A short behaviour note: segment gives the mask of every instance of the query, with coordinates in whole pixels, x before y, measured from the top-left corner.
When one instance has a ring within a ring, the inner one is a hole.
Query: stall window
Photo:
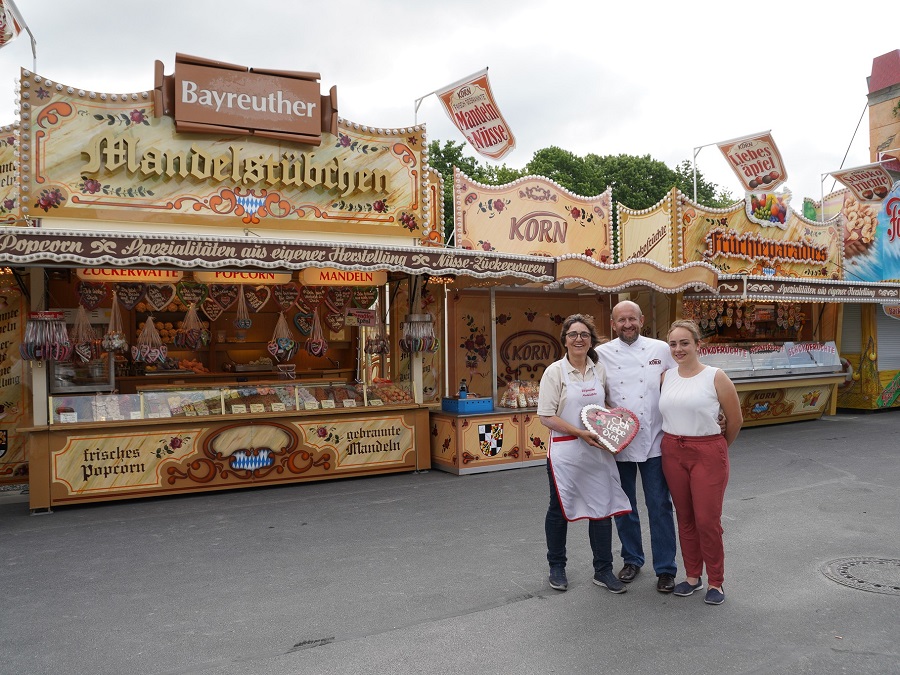
[[[900,370],[900,320],[894,319],[886,315],[880,305],[876,311],[877,349],[878,359],[878,367],[880,371],[887,371]]]
[[[848,354],[859,354],[862,350],[861,339],[861,309],[859,304],[845,304],[843,309],[842,330],[841,352]]]

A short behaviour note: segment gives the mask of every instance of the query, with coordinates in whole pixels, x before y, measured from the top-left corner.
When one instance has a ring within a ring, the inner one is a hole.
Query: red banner
[[[479,154],[491,159],[499,160],[515,148],[515,139],[506,122],[495,104],[486,69],[477,74],[435,92],[453,122]]]
[[[0,49],[15,39],[22,31],[25,25],[17,8],[11,0],[0,0]]]
[[[787,179],[787,174],[780,154],[770,132],[763,133],[722,142],[717,144],[719,148],[728,160],[735,174],[748,192],[760,189],[771,191]]]

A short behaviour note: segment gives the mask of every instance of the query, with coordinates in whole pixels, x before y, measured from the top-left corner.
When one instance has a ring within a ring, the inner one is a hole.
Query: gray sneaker
[[[609,571],[595,573],[593,580],[593,584],[604,587],[612,593],[617,594],[623,593],[627,591],[626,585],[616,577],[612,570],[607,570]]]
[[[550,569],[549,580],[551,588],[561,591],[566,591],[567,589],[568,583],[564,567],[553,567]]]

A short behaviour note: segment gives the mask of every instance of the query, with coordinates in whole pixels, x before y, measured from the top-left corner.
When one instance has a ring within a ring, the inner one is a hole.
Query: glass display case
[[[141,395],[134,395],[97,394],[93,395],[50,396],[50,414],[51,424],[87,422],[118,421],[140,419],[144,418]]]
[[[49,393],[54,394],[60,394],[84,392],[112,392],[115,388],[115,368],[112,354],[104,354],[99,358],[84,362],[75,360],[62,362],[52,361],[47,362],[49,370]]]
[[[368,386],[326,381],[307,384],[275,382],[234,385],[193,387],[184,385],[160,386],[149,385],[135,394],[62,395],[50,397],[51,424],[120,420],[197,417],[260,413],[271,414],[353,407],[405,405],[414,403],[409,383],[378,382]]]
[[[822,342],[748,343],[715,344],[703,347],[698,350],[701,362],[707,365],[720,368],[726,372],[732,380],[780,377],[796,377],[841,372],[842,367],[835,342]]]

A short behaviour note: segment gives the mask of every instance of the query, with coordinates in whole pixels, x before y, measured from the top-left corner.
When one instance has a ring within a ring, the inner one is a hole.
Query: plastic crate
[[[442,398],[442,410],[459,414],[469,414],[493,411],[493,399],[489,397],[472,398],[471,396],[465,399],[449,398],[446,397]]]

